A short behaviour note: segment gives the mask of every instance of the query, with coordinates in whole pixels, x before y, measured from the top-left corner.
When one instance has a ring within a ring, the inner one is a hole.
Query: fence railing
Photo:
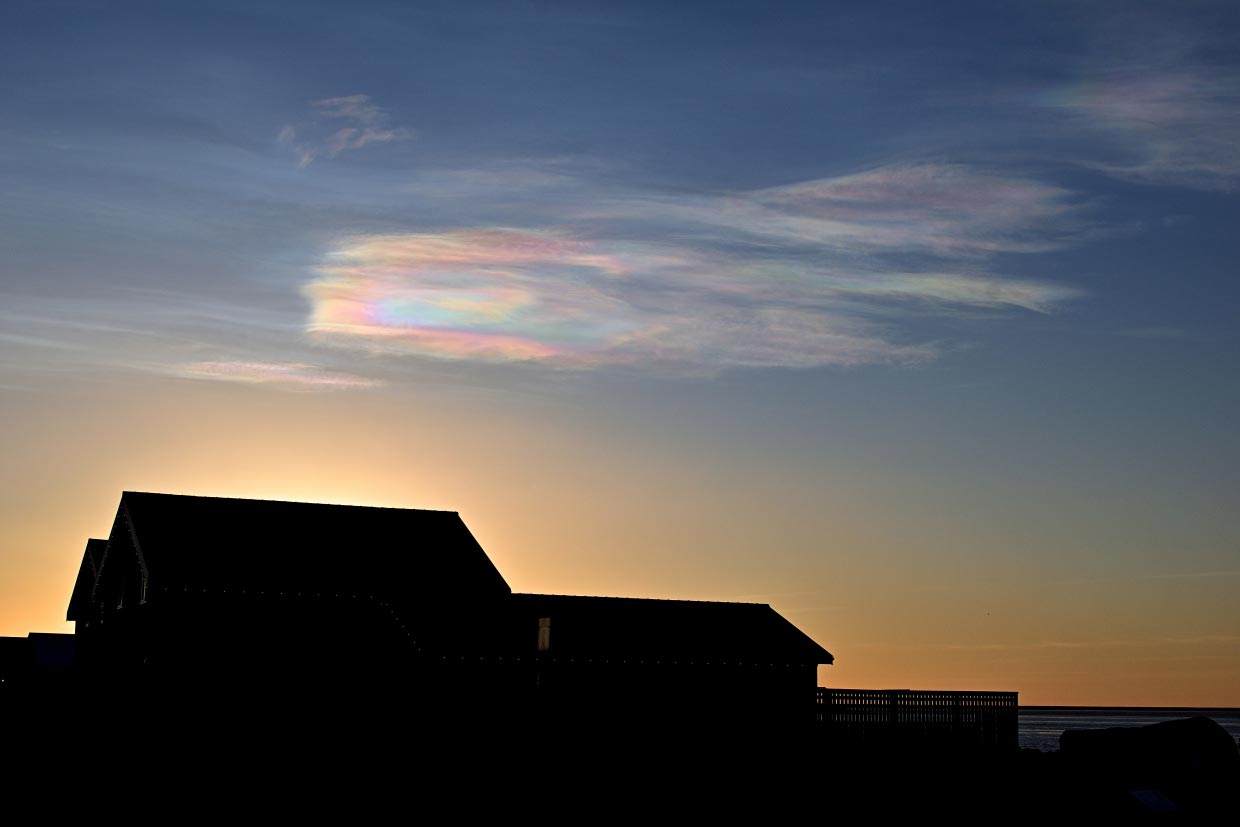
[[[850,743],[951,745],[975,747],[1015,748],[1017,744],[1018,716],[1018,692],[987,692],[842,689],[819,687],[817,691],[817,723],[820,730],[832,739]]]

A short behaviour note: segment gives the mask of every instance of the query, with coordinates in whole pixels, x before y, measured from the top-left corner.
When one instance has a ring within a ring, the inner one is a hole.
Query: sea
[[[1138,727],[1163,721],[1202,716],[1210,718],[1224,728],[1233,739],[1240,739],[1240,709],[1232,708],[1202,709],[1198,708],[1070,707],[1021,707],[1019,711],[1019,724],[1018,737],[1020,747],[1042,751],[1054,751],[1059,749],[1059,737],[1065,731],[1071,729],[1101,729],[1113,727]]]

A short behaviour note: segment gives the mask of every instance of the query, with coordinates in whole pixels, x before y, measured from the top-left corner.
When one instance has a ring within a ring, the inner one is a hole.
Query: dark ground
[[[1240,813],[1240,760],[1228,735],[1221,760],[1163,750],[1167,761],[1125,761],[1102,753],[948,750],[896,743],[846,747],[812,731],[793,739],[661,727],[651,732],[635,719],[605,727],[591,714],[552,723],[534,718],[519,726],[469,725],[447,709],[401,708],[357,698],[268,698],[267,704],[217,704],[206,698],[149,697],[137,686],[133,695],[88,698],[80,692],[6,695],[0,782],[10,817],[29,813],[60,817],[263,818],[433,819],[437,821],[500,817],[564,821],[743,819],[802,824],[807,819],[947,819],[958,822],[1017,823],[1069,820],[1075,823],[1183,822],[1232,824]]]
[[[239,813],[318,818],[332,813],[372,819],[390,812],[463,820],[517,814],[553,820],[677,819],[724,818],[799,823],[808,818],[944,818],[965,822],[1016,823],[1066,819],[1086,823],[1121,823],[1136,820],[1236,823],[1240,774],[1225,779],[1188,776],[1172,783],[1117,777],[1102,767],[1074,766],[1060,753],[1023,752],[975,755],[911,750],[893,754],[832,750],[827,744],[739,741],[701,736],[569,733],[493,733],[461,727],[387,728],[372,721],[365,730],[307,725],[300,727],[201,727],[191,720],[152,721],[135,718],[125,726],[101,728],[85,740],[54,726],[6,742],[5,798],[11,803],[26,799],[66,818],[106,811],[119,816],[144,810],[185,815]]]

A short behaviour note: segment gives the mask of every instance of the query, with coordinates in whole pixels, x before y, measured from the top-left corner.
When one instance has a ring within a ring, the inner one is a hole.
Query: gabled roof
[[[148,575],[151,600],[163,591],[196,590],[363,593],[421,600],[475,598],[509,594],[511,590],[456,512],[176,495],[124,491],[109,543],[109,555],[129,537]]]
[[[108,542],[107,540],[93,538],[88,540],[66,613],[66,620],[76,620],[84,615],[91,601],[92,593]]]
[[[550,651],[558,656],[626,659],[695,659],[746,663],[831,664],[834,656],[766,604],[529,594],[513,594],[510,599],[517,621],[512,627],[522,635],[521,648],[526,650],[535,644],[539,618],[550,618]]]
[[[551,618],[552,652],[567,657],[706,661],[739,665],[797,665],[833,663],[833,656],[766,604],[527,594],[514,594],[456,512],[124,492],[108,540],[89,540],[67,613],[70,620],[90,619],[96,607],[104,611],[145,603],[199,607],[259,599],[364,599],[417,628],[418,646],[447,653],[488,652],[500,657],[533,655],[540,618]]]

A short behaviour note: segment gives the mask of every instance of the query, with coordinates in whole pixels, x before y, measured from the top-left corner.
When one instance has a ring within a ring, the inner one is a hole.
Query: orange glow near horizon
[[[792,465],[754,485],[745,458],[698,453],[695,444],[672,446],[637,437],[609,441],[530,405],[497,423],[467,412],[385,401],[380,396],[301,395],[187,382],[174,393],[130,405],[131,388],[104,390],[90,400],[93,415],[77,427],[71,410],[28,420],[12,461],[33,471],[0,507],[6,579],[0,599],[0,635],[72,631],[63,615],[85,541],[107,535],[122,489],[457,511],[515,591],[768,603],[836,656],[836,665],[819,669],[820,683],[841,687],[1018,690],[1024,704],[1240,706],[1239,637],[1225,633],[1234,605],[1227,583],[1130,578],[1102,569],[1083,577],[1022,561],[1032,544],[1056,541],[1058,534],[1016,540],[981,522],[967,535],[935,536],[951,495],[892,519],[858,468],[817,469]],[[989,551],[1002,541],[1009,553],[998,559]]]
[[[648,3],[471,5],[232,3],[127,4],[24,2],[3,31],[10,86],[4,100],[0,296],[0,637],[73,630],[64,617],[87,540],[107,534],[124,490],[457,511],[513,590],[524,593],[766,603],[836,657],[817,678],[833,688],[1015,691],[1026,705],[1240,707],[1240,278],[1240,49],[1240,3],[953,3],[950,13],[907,0],[899,5],[798,3],[701,9]],[[337,587],[350,568],[313,569]]]

